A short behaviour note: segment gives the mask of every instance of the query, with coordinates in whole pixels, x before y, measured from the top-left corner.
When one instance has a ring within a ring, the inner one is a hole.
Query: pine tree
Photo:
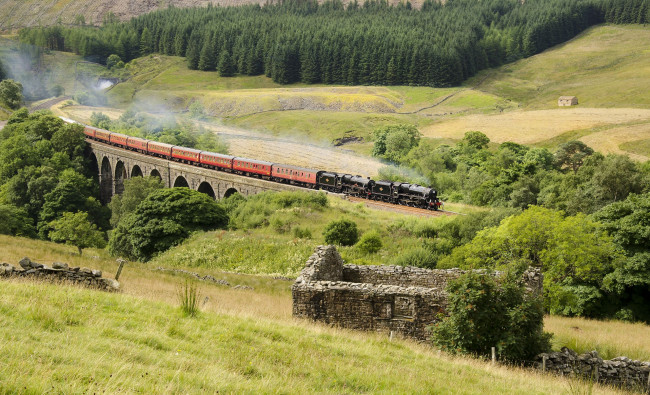
[[[198,36],[193,33],[188,43],[186,53],[186,58],[189,70],[197,70],[200,56],[200,44]]]
[[[186,52],[187,42],[187,33],[185,29],[181,29],[177,34],[174,39],[174,54],[177,56],[185,56]]]
[[[211,37],[209,37],[204,40],[203,46],[201,50],[198,65],[198,69],[204,71],[216,71],[216,56]]]
[[[305,51],[305,53],[302,57],[301,64],[301,78],[302,82],[308,83],[312,84],[320,81],[320,71],[319,64],[316,52],[310,49]]]
[[[246,55],[248,59],[246,63],[248,67],[245,74],[252,75],[259,75],[264,73],[264,68],[262,52],[261,45],[258,43],[256,46],[251,48]]]
[[[152,52],[152,37],[150,32],[148,28],[144,28],[141,35],[140,42],[140,56],[144,56]]]
[[[387,66],[386,79],[386,84],[389,85],[394,85],[398,84],[398,75],[397,64],[394,57],[391,57],[389,61]]]
[[[222,50],[221,54],[219,59],[218,70],[221,77],[230,77],[234,75],[236,68],[234,63],[230,54],[227,50]]]

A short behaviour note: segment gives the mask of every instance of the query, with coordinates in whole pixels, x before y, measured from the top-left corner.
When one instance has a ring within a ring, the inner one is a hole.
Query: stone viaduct
[[[155,176],[160,178],[167,187],[187,187],[209,195],[213,198],[220,199],[238,193],[247,196],[268,190],[282,191],[287,190],[304,190],[304,188],[218,171],[180,163],[119,148],[92,140],[86,140],[88,144],[90,157],[97,165],[96,171],[98,172],[100,185],[100,197],[103,203],[109,202],[114,194],[120,194],[124,189],[124,180],[132,177],[143,176]]]

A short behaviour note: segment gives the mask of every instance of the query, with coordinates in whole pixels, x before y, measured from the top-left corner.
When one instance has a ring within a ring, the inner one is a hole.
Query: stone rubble
[[[51,267],[35,262],[26,257],[19,261],[20,268],[14,266],[7,263],[0,264],[0,278],[8,278],[13,277],[37,279],[55,282],[60,281],[68,282],[106,291],[112,292],[116,292],[120,290],[120,286],[117,281],[109,278],[102,278],[102,271],[86,268],[74,267],[70,268],[67,263],[54,262]]]

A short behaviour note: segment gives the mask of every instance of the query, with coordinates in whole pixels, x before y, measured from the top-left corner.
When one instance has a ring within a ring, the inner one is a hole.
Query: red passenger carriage
[[[172,149],[174,146],[170,144],[162,143],[160,142],[150,141],[148,142],[147,151],[149,153],[157,156],[161,156],[166,158],[170,158],[171,156]]]
[[[101,129],[95,129],[95,138],[98,140],[108,143],[110,143],[110,138],[111,132]]]
[[[147,150],[147,143],[150,141],[145,139],[136,137],[128,137],[127,142],[127,146],[132,149],[142,152],[146,152]]]
[[[199,158],[202,151],[199,150],[177,146],[173,146],[172,151],[172,158],[185,162],[199,163]]]
[[[109,139],[111,144],[126,147],[127,145],[127,140],[129,136],[123,134],[117,133],[111,133]]]
[[[256,160],[237,157],[233,159],[233,170],[241,174],[255,174],[263,176],[271,176],[271,171],[272,163],[270,162]]]
[[[202,151],[200,155],[200,163],[208,167],[215,167],[225,169],[232,169],[232,164],[234,156]]]
[[[84,133],[87,137],[95,139],[95,128],[90,126],[84,126]]]
[[[312,188],[316,186],[317,170],[295,166],[279,164],[273,164],[272,171],[272,175],[275,180],[281,182],[286,182],[292,184],[304,185]]]

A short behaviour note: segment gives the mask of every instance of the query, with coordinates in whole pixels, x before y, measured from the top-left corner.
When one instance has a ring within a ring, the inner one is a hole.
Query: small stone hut
[[[430,339],[429,327],[446,314],[447,304],[447,295],[445,291],[447,282],[460,276],[466,272],[460,269],[432,270],[414,267],[390,266],[362,266],[345,264],[334,246],[319,246],[307,262],[305,267],[292,287],[293,305],[293,316],[351,329],[386,332],[395,332],[420,341],[425,341]],[[542,292],[542,276],[538,269],[532,269],[524,274],[524,281],[531,292]]]
[[[558,106],[570,106],[577,105],[578,103],[578,98],[575,96],[560,96],[558,100]]]

